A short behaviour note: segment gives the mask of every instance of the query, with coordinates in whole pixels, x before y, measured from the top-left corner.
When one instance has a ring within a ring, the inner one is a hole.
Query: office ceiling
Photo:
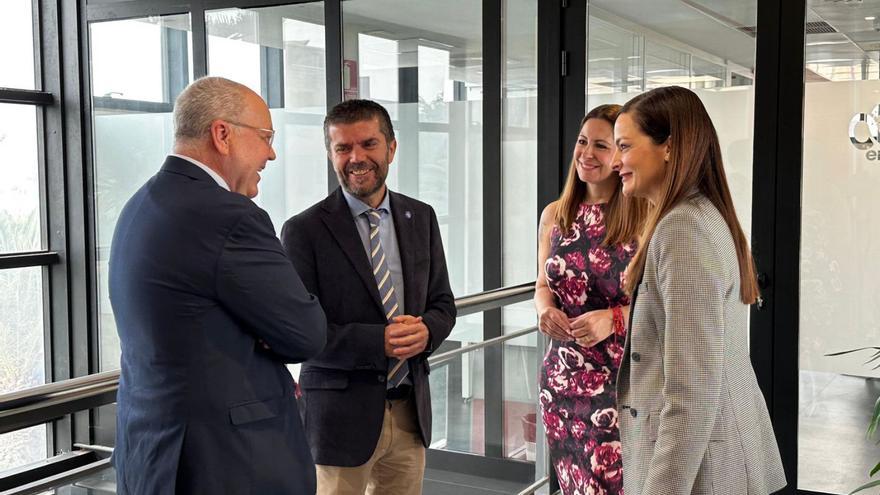
[[[658,34],[679,44],[715,58],[712,62],[728,61],[747,69],[754,67],[757,0],[589,0],[588,4],[597,17],[608,16],[628,24],[625,28],[637,32]],[[418,39],[437,43],[450,49],[452,63],[458,67],[476,70],[482,63],[482,19],[481,4],[472,0],[359,0],[350,0],[343,3],[343,15],[347,28],[389,39]],[[808,0],[806,62],[838,66],[857,66],[865,60],[877,61],[880,50],[880,0]],[[508,66],[535,67],[536,0],[507,0],[506,5],[505,55]],[[278,8],[275,13],[322,24],[322,3]],[[256,35],[261,43],[273,46],[280,33],[260,33],[258,28]],[[218,35],[237,36],[215,26]],[[186,17],[179,17],[186,24]]]
[[[821,64],[844,67],[857,66],[865,60],[878,61],[878,51],[880,51],[880,0],[811,0],[808,4],[808,30],[806,52],[806,64]],[[815,32],[810,34],[810,25],[817,26],[827,25],[831,32]]]

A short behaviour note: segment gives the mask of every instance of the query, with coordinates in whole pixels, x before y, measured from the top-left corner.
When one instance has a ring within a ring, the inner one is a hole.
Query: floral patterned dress
[[[612,334],[609,338],[590,348],[583,347],[573,341],[563,342],[554,339],[544,359],[540,374],[540,399],[551,459],[563,495],[614,495],[623,493],[621,455],[616,404],[616,376],[621,360],[625,335]],[[635,251],[635,243],[601,246],[605,233],[604,204],[582,204],[570,231],[563,235],[556,226],[551,233],[550,256],[544,264],[548,285],[558,306],[571,319],[593,310],[630,304],[623,290],[624,272]]]

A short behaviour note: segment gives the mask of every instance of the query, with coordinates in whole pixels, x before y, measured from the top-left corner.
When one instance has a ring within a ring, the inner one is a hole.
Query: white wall
[[[876,220],[876,208],[880,207],[880,162],[866,160],[866,151],[859,151],[849,141],[848,130],[850,121],[857,112],[868,113],[880,100],[880,82],[875,81],[807,83],[805,98],[801,257],[800,364],[801,370],[824,371],[879,377],[879,373],[862,364],[871,355],[867,353],[841,357],[824,357],[827,352],[880,344],[880,294],[877,277],[880,273],[880,224]],[[862,140],[868,137],[867,127],[863,123],[856,136]],[[873,151],[880,150],[880,145],[874,144]]]

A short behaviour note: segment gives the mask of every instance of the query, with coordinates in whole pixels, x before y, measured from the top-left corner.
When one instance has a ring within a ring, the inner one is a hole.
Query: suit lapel
[[[633,290],[633,293],[630,299],[630,311],[627,328],[632,328],[632,326],[634,315],[635,304],[638,294],[638,288],[642,281],[643,276]]]
[[[629,386],[629,358],[631,346],[632,334],[633,329],[632,325],[634,318],[636,300],[638,296],[638,288],[644,278],[642,277],[634,289],[630,301],[630,311],[623,351],[623,356],[617,376],[618,392],[628,392]]]
[[[384,314],[384,310],[380,298],[376,281],[372,273],[370,262],[365,251],[349,208],[340,189],[337,189],[335,193],[325,202],[324,213],[322,220],[361,279],[380,311]],[[332,262],[330,259],[324,262]]]
[[[406,199],[398,194],[389,191],[391,207],[402,267],[405,299],[404,306],[408,314],[416,314],[421,308],[416,308],[414,297],[416,296],[415,273],[414,265],[415,261],[415,250],[418,245],[415,226],[415,214],[414,210]]]

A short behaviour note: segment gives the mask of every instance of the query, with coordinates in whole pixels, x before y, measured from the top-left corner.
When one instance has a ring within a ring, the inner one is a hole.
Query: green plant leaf
[[[832,356],[837,356],[857,352],[869,349],[873,349],[876,351],[880,351],[880,347],[872,346],[868,347],[865,347],[854,349],[825,354],[825,356],[831,357]]]
[[[870,358],[862,364],[866,365],[876,362],[879,362],[871,369],[875,370],[880,369],[880,347],[874,346],[864,347],[825,354],[827,357],[838,356],[868,350],[874,351]],[[871,439],[875,435],[880,424],[880,396],[875,402],[872,415],[867,430],[866,435],[867,439]],[[880,480],[875,480],[859,487],[852,491],[849,495],[874,487],[880,486]],[[878,462],[869,473],[869,478],[880,472],[880,462]],[[877,444],[880,445],[880,439],[878,439]]]
[[[873,413],[871,417],[867,431],[867,438],[871,438],[875,433],[878,426],[878,422],[880,422],[880,398],[879,396],[875,403]]]
[[[880,480],[875,480],[869,483],[866,483],[863,485],[848,493],[851,495],[854,493],[859,492],[863,490],[867,490],[868,488],[872,488],[876,486],[880,486]]]

